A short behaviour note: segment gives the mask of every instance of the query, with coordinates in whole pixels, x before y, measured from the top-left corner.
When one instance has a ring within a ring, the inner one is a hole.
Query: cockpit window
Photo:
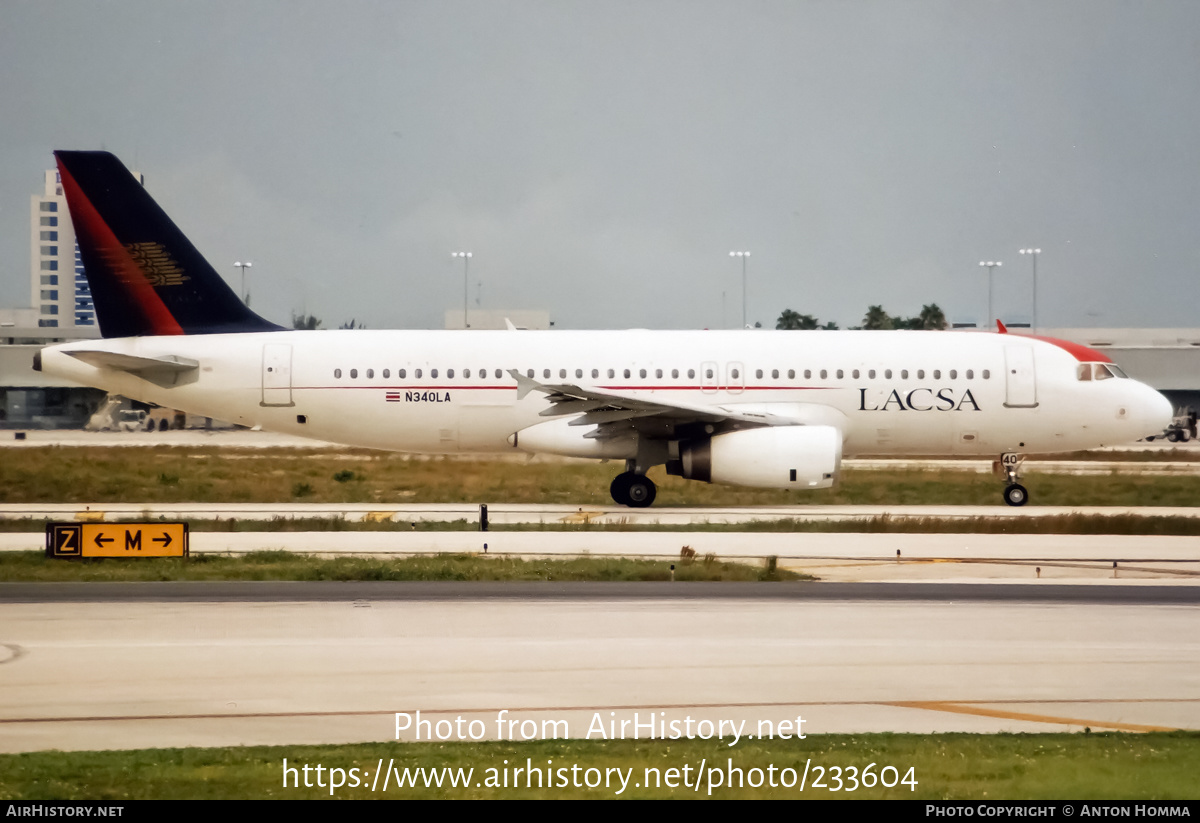
[[[1126,374],[1115,364],[1091,363],[1080,363],[1077,368],[1077,379],[1081,381],[1102,380],[1113,378],[1127,378]]]

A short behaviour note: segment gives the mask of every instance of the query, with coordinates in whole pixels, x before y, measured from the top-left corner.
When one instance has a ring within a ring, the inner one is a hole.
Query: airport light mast
[[[1031,255],[1033,268],[1032,292],[1033,300],[1033,315],[1032,322],[1033,330],[1036,334],[1038,327],[1037,300],[1037,256],[1041,253],[1041,249],[1030,248],[1026,249],[1020,249],[1019,253],[1023,255],[1027,254]]]
[[[468,316],[468,292],[469,270],[469,259],[473,256],[471,251],[457,251],[451,253],[452,257],[457,258],[462,258],[464,262],[464,329],[469,329]]]
[[[233,265],[242,269],[241,287],[242,297],[244,304],[248,306],[248,293],[246,290],[245,274],[247,268],[252,267],[252,263],[249,261],[244,262],[238,261],[233,264]]]
[[[1002,266],[1002,262],[994,261],[981,261],[978,266],[988,268],[988,319],[987,328],[991,329],[994,324],[993,309],[993,272],[995,268]]]
[[[741,258],[742,264],[742,328],[747,328],[747,301],[746,297],[747,291],[746,287],[747,277],[746,273],[747,261],[751,254],[751,251],[732,251],[729,253],[731,257]]]

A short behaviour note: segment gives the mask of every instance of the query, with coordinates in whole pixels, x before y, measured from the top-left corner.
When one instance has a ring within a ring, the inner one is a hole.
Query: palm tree
[[[862,327],[863,329],[878,330],[893,329],[893,323],[892,318],[884,311],[880,305],[874,305],[869,307],[867,313],[864,318]]]
[[[919,328],[927,330],[943,330],[948,327],[948,323],[942,311],[935,302],[934,304],[924,305],[920,313],[920,324]]]
[[[783,330],[808,330],[821,328],[818,320],[811,315],[802,315],[790,309],[785,309],[781,314],[777,322],[776,329]]]

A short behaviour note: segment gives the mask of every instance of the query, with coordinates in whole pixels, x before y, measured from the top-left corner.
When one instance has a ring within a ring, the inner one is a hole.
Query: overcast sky
[[[987,276],[978,261],[998,259],[995,305],[1002,318],[1030,318],[1031,264],[1017,249],[1039,246],[1039,318],[1042,326],[1200,326],[1200,2],[733,1],[215,2],[2,0],[0,16],[0,306],[29,305],[29,204],[55,149],[108,149],[145,174],[148,189],[220,273],[236,284],[235,260],[251,259],[252,307],[277,322],[305,309],[332,326],[354,317],[372,328],[441,328],[444,310],[462,306],[463,268],[449,252],[472,250],[470,298],[486,309],[547,309],[562,328],[698,328],[741,322],[741,269],[730,250],[750,250],[748,317],[770,327],[784,308],[855,326],[871,302],[904,316],[936,301],[951,319],[987,319]]]

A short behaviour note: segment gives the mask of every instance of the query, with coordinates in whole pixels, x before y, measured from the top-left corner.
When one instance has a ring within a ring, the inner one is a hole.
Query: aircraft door
[[[719,385],[718,367],[716,362],[712,361],[706,361],[701,364],[701,372],[700,370],[702,392],[709,394],[716,393]]]
[[[739,394],[743,392],[745,384],[745,371],[742,363],[738,362],[731,362],[727,364],[727,391],[731,394]]]
[[[1036,390],[1036,380],[1033,349],[1028,346],[1009,345],[1005,347],[1006,379],[1006,399],[1005,406],[1009,408],[1032,408],[1038,405]]]
[[[292,398],[292,346],[288,344],[265,344],[263,348],[262,369],[262,406],[294,406]]]

